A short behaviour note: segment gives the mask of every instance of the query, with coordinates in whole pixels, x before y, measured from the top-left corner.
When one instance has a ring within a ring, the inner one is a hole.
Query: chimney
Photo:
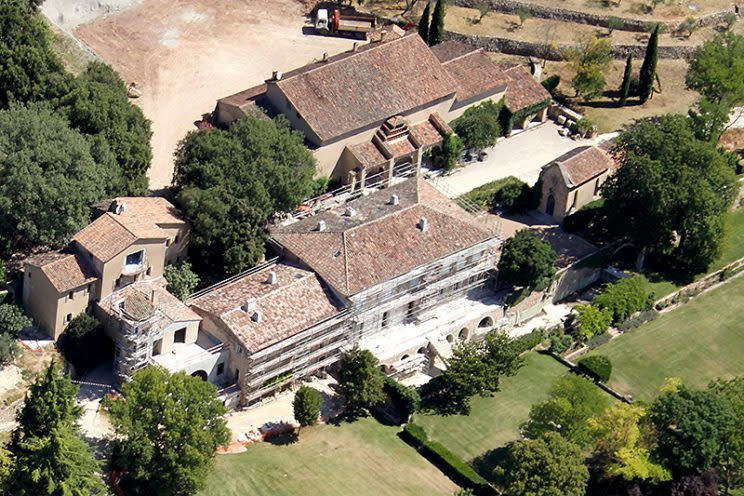
[[[348,217],[353,217],[356,215],[356,211],[353,207],[349,206],[345,209],[344,215]]]
[[[125,210],[126,208],[126,204],[120,200],[114,200],[109,210],[118,215],[122,214]]]
[[[426,232],[428,228],[429,224],[428,220],[426,217],[422,217],[418,223],[418,227],[422,232]]]
[[[322,58],[322,62],[327,62],[328,60],[328,52],[324,52]]]
[[[358,48],[358,42],[354,42],[352,48],[352,52],[356,52]]]
[[[316,230],[321,232],[326,230],[326,222],[323,220],[319,220],[316,227]]]
[[[273,71],[272,76],[272,80],[277,81],[281,80],[283,75],[281,71]]]
[[[391,205],[399,205],[399,196],[396,194],[392,194],[394,195],[391,195],[388,203]]]
[[[268,284],[276,284],[277,282],[277,274],[275,271],[271,271],[268,276],[267,283]]]
[[[252,314],[251,319],[258,324],[260,324],[262,321],[262,315],[260,311],[257,310]]]
[[[241,310],[246,313],[248,313],[256,309],[257,305],[257,303],[255,299],[250,299],[245,303],[241,306]]]
[[[382,29],[380,35],[380,41],[382,42],[386,41],[387,30],[386,29]]]

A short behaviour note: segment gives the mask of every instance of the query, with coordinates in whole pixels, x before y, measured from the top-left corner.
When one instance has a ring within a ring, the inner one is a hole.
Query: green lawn
[[[730,214],[727,225],[728,231],[728,235],[724,245],[722,255],[711,266],[708,270],[708,273],[713,272],[738,259],[744,257],[744,208],[741,208]],[[667,280],[659,280],[655,281],[650,277],[652,281],[652,287],[656,300],[672,293],[685,284],[679,285]]]
[[[532,405],[546,399],[549,388],[554,378],[567,372],[566,368],[549,356],[531,353],[526,356],[526,364],[515,376],[503,379],[502,389],[491,397],[473,397],[471,415],[443,416],[416,414],[415,421],[425,428],[429,437],[442,443],[452,451],[468,461],[492,449],[502,446],[508,442],[519,438],[519,427],[527,418]]]
[[[607,355],[613,362],[613,371],[610,385],[621,392],[633,394],[636,399],[647,401],[653,399],[658,388],[667,377],[679,377],[692,387],[705,387],[712,379],[744,374],[744,321],[741,310],[744,299],[744,278],[740,277],[632,331],[601,347],[597,352]]]
[[[412,448],[397,437],[398,427],[386,427],[369,417],[350,424],[344,422],[339,426],[322,425],[304,429],[298,442],[283,446],[273,445],[267,442],[253,445],[244,453],[217,456],[215,468],[208,478],[206,487],[199,495],[242,496],[246,495],[265,496],[349,496],[375,496],[384,494],[407,495],[452,495],[458,487]]]

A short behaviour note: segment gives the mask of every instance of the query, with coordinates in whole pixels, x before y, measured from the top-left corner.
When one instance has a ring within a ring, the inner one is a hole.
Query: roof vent
[[[247,313],[254,311],[257,307],[257,301],[254,299],[250,299],[245,303],[241,306],[241,310]]]
[[[317,224],[316,229],[318,231],[324,231],[327,229],[326,222],[323,220],[319,220]]]
[[[353,217],[356,215],[356,211],[353,207],[349,206],[345,209],[344,215],[348,217]]]
[[[277,81],[281,80],[283,75],[282,71],[273,71],[272,76],[272,80]]]
[[[391,205],[399,205],[400,202],[399,197],[397,194],[392,194],[394,195],[391,195],[388,203]]]
[[[260,311],[256,310],[252,315],[251,318],[253,321],[259,324],[262,322],[262,318],[263,318],[262,314]]]
[[[419,222],[418,224],[418,228],[423,232],[427,231],[427,230],[429,226],[429,222],[427,218],[426,217],[422,217]]]
[[[270,271],[272,272],[269,272],[268,278],[266,282],[269,284],[276,284],[277,282],[277,273],[274,271]]]

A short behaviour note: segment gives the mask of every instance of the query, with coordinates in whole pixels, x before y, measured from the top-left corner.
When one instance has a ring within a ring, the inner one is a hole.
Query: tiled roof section
[[[256,105],[256,102],[266,94],[267,85],[264,83],[220,99],[219,98],[218,103],[237,107],[238,108],[243,109],[249,106]]]
[[[416,268],[494,237],[494,233],[478,225],[474,218],[421,178],[414,178],[295,223],[275,229],[272,237],[314,270],[338,291],[345,295],[354,295],[365,289],[406,273]],[[355,213],[352,217],[345,215],[346,207],[352,207]],[[325,230],[319,232],[316,227],[321,219],[325,224]],[[397,195],[399,201],[397,205],[390,204],[391,195]],[[423,217],[427,220],[428,226],[424,231],[420,227]]]
[[[506,66],[508,65],[499,65],[502,72],[500,81],[506,84],[507,88],[506,95],[506,103],[509,109],[514,112],[549,99],[550,95],[545,88],[534,79],[527,69],[520,65]]]
[[[115,219],[115,214],[105,213],[76,234],[72,239],[95,257],[104,262],[108,261],[132,244],[138,239],[132,232]]]
[[[82,256],[70,253],[62,252],[51,252],[32,256],[26,259],[25,263],[39,268],[45,275],[57,292],[62,293],[75,289],[95,281],[97,278],[93,269],[84,259]]]
[[[382,121],[390,116],[403,113],[453,94],[456,87],[455,83],[423,41],[415,32],[397,39],[366,45],[353,52],[348,52],[285,74],[281,80],[268,83],[277,85],[308,125],[323,142],[344,134]]]
[[[130,227],[134,230],[144,228],[150,229],[156,226],[177,226],[186,224],[185,216],[173,205],[163,197],[118,197],[103,203],[99,205],[107,210],[114,204],[124,205],[124,209],[117,215],[117,219],[126,227]]]
[[[443,136],[431,120],[424,121],[411,127],[411,135],[422,147],[427,148],[442,141]],[[443,130],[445,133],[452,132],[450,127],[443,121],[444,126]]]
[[[479,50],[479,49],[471,45],[457,41],[452,40],[450,41],[446,41],[432,47],[431,50],[441,63],[443,64],[454,59],[459,58]]]
[[[615,162],[608,153],[595,146],[582,146],[570,151],[554,160],[553,163],[558,165],[565,182],[570,187],[579,186],[609,170],[614,170],[615,166]]]
[[[508,85],[503,69],[496,65],[485,52],[479,49],[462,56],[455,58],[443,63],[446,70],[452,75],[458,86],[456,98],[458,102],[467,101],[483,95],[492,95],[504,92]]]
[[[348,146],[349,151],[353,154],[356,159],[363,168],[370,169],[385,164],[387,160],[374,143],[370,141],[363,143]]]
[[[277,343],[336,315],[339,311],[330,293],[313,272],[293,266],[281,263],[272,265],[257,272],[249,274],[214,289],[189,303],[197,312],[210,315],[224,323],[250,352],[255,352]],[[270,284],[270,275],[273,271],[277,280]],[[247,311],[241,307],[251,301]],[[260,314],[260,318],[256,317],[256,313]]]
[[[157,279],[140,281],[136,282],[116,291],[99,303],[99,307],[108,314],[116,318],[122,318],[133,319],[137,321],[143,321],[155,316],[159,316],[161,325],[167,325],[177,322],[200,321],[200,316],[177,298],[166,290],[167,281],[162,277]],[[151,299],[155,294],[155,300]]]

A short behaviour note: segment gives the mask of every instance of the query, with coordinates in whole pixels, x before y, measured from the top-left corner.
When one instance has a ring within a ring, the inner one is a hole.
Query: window
[[[409,319],[413,318],[415,313],[415,309],[416,303],[415,301],[412,301],[408,303],[406,317]]]
[[[127,255],[125,263],[125,265],[141,265],[143,261],[144,256],[144,252],[142,249],[141,251]]]
[[[385,311],[387,312],[383,312],[382,317],[381,325],[382,327],[386,327],[388,323],[389,312]]]
[[[91,283],[87,285],[86,290],[86,294],[89,294],[92,290],[92,288],[93,284]]]
[[[234,379],[235,383],[238,383],[240,378],[240,373],[239,369],[237,369],[235,370]]]
[[[171,238],[167,238],[169,239],[166,239],[166,247],[168,247],[172,244],[172,240]]]
[[[237,354],[242,356],[244,351],[242,346],[237,344],[236,349]]]
[[[67,314],[65,318],[65,322],[68,323],[72,320],[72,314],[70,313],[68,314]]]
[[[114,288],[116,288],[120,287],[122,278],[120,277],[116,279],[114,283]]]
[[[224,372],[224,362],[222,363],[217,364],[217,368],[216,373],[218,375],[222,375]]]
[[[74,291],[70,291],[68,295],[68,299],[71,300],[74,298]]]
[[[599,177],[596,181],[594,191],[594,196],[597,196],[599,192],[600,186],[600,179]]]
[[[146,274],[147,276],[151,276],[151,267],[148,267],[147,271],[146,269]]]
[[[176,331],[175,330],[174,337],[174,343],[185,343],[186,332],[186,328],[183,328]]]

